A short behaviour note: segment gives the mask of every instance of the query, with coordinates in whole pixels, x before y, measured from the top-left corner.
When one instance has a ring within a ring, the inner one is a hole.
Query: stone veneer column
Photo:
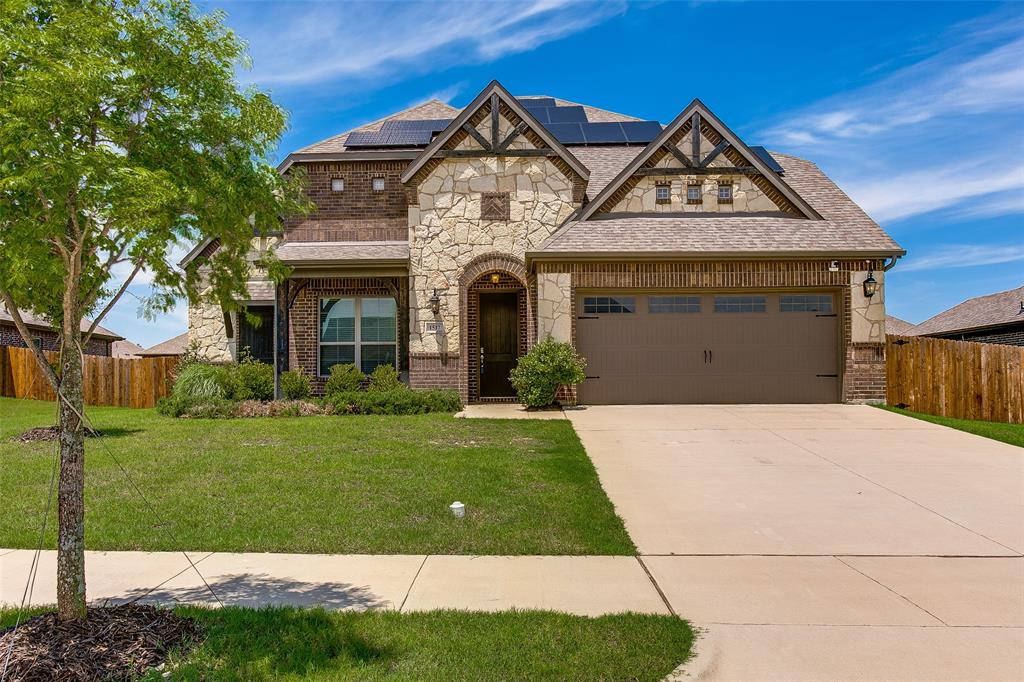
[[[572,276],[568,273],[542,273],[537,276],[537,341],[550,337],[555,341],[572,342]]]

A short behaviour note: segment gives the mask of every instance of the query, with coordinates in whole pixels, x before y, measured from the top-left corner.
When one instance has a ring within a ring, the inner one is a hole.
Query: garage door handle
[[[704,361],[706,365],[708,361],[708,351],[706,350],[704,350]]]
[[[585,379],[598,379],[601,377],[599,376],[586,376],[585,374]]]
[[[838,378],[838,374],[817,374],[816,377],[821,378]]]
[[[577,318],[578,320],[582,320],[599,319],[599,317],[597,316],[578,316]]]

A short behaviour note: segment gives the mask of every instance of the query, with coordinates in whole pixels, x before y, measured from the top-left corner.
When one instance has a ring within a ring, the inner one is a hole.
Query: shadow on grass
[[[276,578],[265,574],[243,573],[208,581],[212,589],[225,605],[255,607],[278,605],[313,607],[321,606],[327,609],[372,609],[391,606],[391,602],[381,599],[366,587],[340,582],[307,582],[291,579]],[[204,584],[180,587],[162,586],[152,590],[133,589],[110,602],[117,603],[136,600],[167,605],[176,603],[214,605],[218,602]],[[182,575],[191,582],[198,577],[190,570]]]
[[[239,679],[268,679],[286,675],[381,666],[388,668],[399,655],[392,647],[372,640],[357,630],[357,621],[331,614],[322,609],[302,609],[285,607],[253,609],[207,609],[195,607],[177,608],[179,614],[194,619],[202,629],[203,637],[194,653],[186,653],[187,661],[182,678],[193,679],[188,668],[193,664],[201,679],[213,668],[229,671]]]

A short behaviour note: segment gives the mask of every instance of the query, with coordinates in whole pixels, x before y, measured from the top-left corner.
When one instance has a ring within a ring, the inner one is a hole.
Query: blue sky
[[[522,0],[510,3],[264,2],[207,2],[227,12],[229,24],[249,43],[254,68],[238,76],[267,90],[291,113],[291,127],[281,144],[280,159],[294,149],[433,97],[462,106],[495,77],[517,95],[550,95],[668,123],[693,97],[699,97],[749,143],[813,159],[909,251],[887,277],[887,302],[890,313],[917,323],[967,298],[1024,285],[1024,5],[976,3],[776,3],[746,2],[580,3],[561,0]],[[136,318],[138,301],[126,296],[104,325],[143,345],[151,345],[186,329],[185,304],[152,323]],[[133,286],[135,296],[145,296],[146,283]]]

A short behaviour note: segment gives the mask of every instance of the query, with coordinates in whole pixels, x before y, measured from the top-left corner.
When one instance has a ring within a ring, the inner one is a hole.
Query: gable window
[[[687,186],[687,205],[697,205],[702,204],[702,186],[697,183],[692,183]]]
[[[356,364],[362,372],[368,374],[379,365],[386,364],[395,366],[397,361],[397,306],[394,298],[384,297],[323,298],[320,302],[320,317],[318,371],[320,376],[329,376],[331,366],[338,364]]]
[[[733,203],[733,187],[731,181],[720,181],[718,188],[718,204],[729,204]]]
[[[331,191],[336,192],[340,192],[344,191],[344,179],[340,178],[333,178],[331,181]]]
[[[670,193],[670,184],[666,183],[662,183],[657,185],[656,186],[656,203],[661,204],[667,204],[671,202]]]
[[[509,192],[486,192],[481,194],[481,220],[491,220],[506,221],[510,219],[510,196]]]
[[[833,300],[832,295],[784,295],[780,297],[780,312],[806,312],[829,313],[833,312]]]
[[[380,192],[384,191],[385,187],[385,178],[372,178],[372,190],[375,192]]]
[[[635,313],[635,297],[629,296],[596,296],[594,297],[584,297],[583,302],[583,312],[586,314],[603,314],[610,313],[614,314],[623,313]]]
[[[714,312],[720,313],[766,312],[766,300],[765,296],[714,296]]]

